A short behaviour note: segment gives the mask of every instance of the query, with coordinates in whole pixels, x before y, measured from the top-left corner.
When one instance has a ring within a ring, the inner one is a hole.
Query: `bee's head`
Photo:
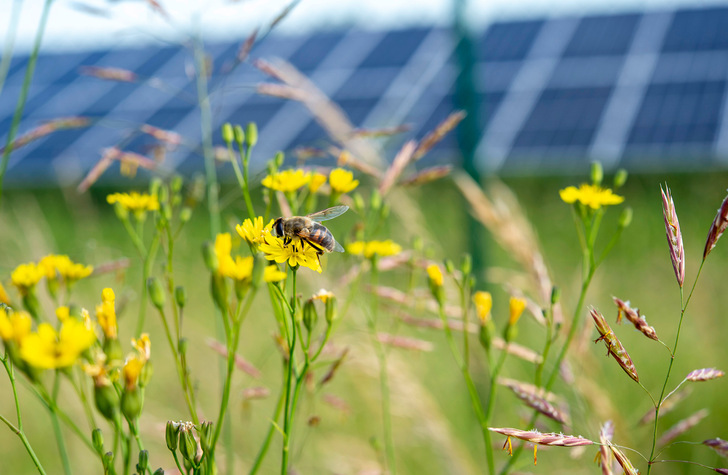
[[[280,237],[284,235],[283,224],[283,218],[279,218],[274,221],[273,228],[272,228],[274,236]]]

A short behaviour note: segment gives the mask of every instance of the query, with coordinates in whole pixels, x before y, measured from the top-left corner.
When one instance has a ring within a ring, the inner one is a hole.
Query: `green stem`
[[[290,441],[291,435],[290,431],[291,421],[291,387],[293,380],[293,370],[295,363],[295,349],[297,340],[295,319],[296,317],[296,300],[297,284],[296,275],[297,269],[292,268],[292,293],[291,291],[293,307],[289,306],[291,321],[291,337],[289,341],[289,356],[286,377],[286,390],[284,411],[283,445],[282,450],[281,475],[286,475],[288,467],[288,463],[290,448]]]
[[[250,470],[249,475],[253,475],[258,472],[267,453],[277,426],[277,422],[283,409],[285,393],[285,391],[281,390],[278,399],[270,425],[265,439],[263,445],[262,445]]]
[[[22,1],[18,0],[14,0],[10,17],[9,27],[5,37],[5,46],[0,63],[0,92],[1,94],[10,67],[10,63],[13,55],[14,44],[15,42],[21,9]]]
[[[56,412],[56,404],[58,392],[60,388],[60,374],[57,369],[54,379],[54,383],[52,397],[52,403],[50,407],[51,417],[52,424],[62,462],[65,475],[70,475],[72,472],[70,467],[70,463],[65,445],[64,439]]]
[[[13,149],[12,145],[15,139],[21,118],[23,114],[27,99],[31,81],[33,76],[39,52],[49,16],[50,10],[53,0],[45,0],[43,9],[34,42],[33,49],[29,58],[25,73],[24,79],[13,117],[0,164],[0,200],[2,196],[4,178],[9,161],[10,155]]]
[[[46,473],[32,447],[24,432],[22,419],[15,381],[14,369],[6,354],[6,357],[0,358],[8,376],[12,390],[16,411],[17,423],[17,427],[8,420],[4,416],[0,415],[0,420],[6,424],[10,430],[18,436],[32,460],[39,474],[44,475]]]

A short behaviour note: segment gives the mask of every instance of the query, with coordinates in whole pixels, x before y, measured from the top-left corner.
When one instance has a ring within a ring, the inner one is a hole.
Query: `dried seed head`
[[[639,309],[630,307],[629,301],[625,302],[613,296],[613,299],[618,308],[618,312],[617,323],[620,323],[622,315],[635,326],[635,328],[644,334],[644,335],[653,340],[658,341],[659,339],[653,327],[648,325],[645,316],[639,314]]]
[[[609,449],[608,445],[612,439],[614,431],[614,426],[611,420],[607,420],[602,426],[600,432],[600,443],[602,444],[599,450],[599,463],[602,469],[602,475],[613,475],[612,464],[612,453]]]
[[[708,234],[704,251],[703,260],[707,259],[707,256],[715,246],[718,240],[725,230],[728,225],[728,195],[723,201],[712,224]]]
[[[546,416],[562,424],[568,424],[568,415],[558,409],[546,400],[545,398],[538,394],[537,389],[530,385],[520,384],[517,382],[510,382],[505,385],[510,388],[516,395],[520,399],[528,406]]]
[[[554,433],[541,433],[536,430],[527,431],[511,428],[488,428],[488,430],[510,437],[514,437],[522,440],[536,444],[550,446],[575,447],[589,445],[593,445],[594,441],[578,436],[567,435]]]
[[[603,340],[608,350],[608,354],[611,354],[626,373],[635,381],[639,383],[639,378],[634,365],[629,355],[619,340],[613,332],[602,315],[595,309],[591,307],[590,313],[601,336],[595,342]]]
[[[691,372],[686,376],[686,380],[695,382],[706,381],[719,378],[725,375],[724,372],[715,368],[704,368],[702,369],[698,369]]]
[[[670,254],[673,266],[678,283],[682,288],[685,275],[685,258],[682,237],[678,220],[674,204],[669,188],[665,187],[664,191],[661,186],[661,190],[663,205],[663,213],[668,243],[670,250]]]
[[[608,445],[611,450],[613,455],[624,471],[625,475],[639,475],[639,472],[634,466],[624,453],[610,442],[608,442]]]
[[[724,457],[728,458],[728,441],[723,440],[719,438],[714,439],[710,439],[703,441],[703,444],[715,450],[719,454]]]
[[[665,446],[679,436],[695,426],[704,418],[708,415],[708,411],[706,409],[702,409],[689,417],[678,422],[665,432],[661,438],[656,442],[661,446]]]

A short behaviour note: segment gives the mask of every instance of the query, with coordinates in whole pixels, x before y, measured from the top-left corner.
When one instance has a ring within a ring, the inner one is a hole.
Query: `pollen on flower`
[[[353,179],[353,172],[340,168],[336,168],[329,173],[329,181],[332,191],[339,193],[347,193],[353,190],[358,186],[359,182],[358,180]]]
[[[312,299],[316,300],[320,300],[321,302],[325,303],[330,299],[334,297],[334,296],[333,292],[329,291],[326,290],[322,288],[317,293],[312,296]]]
[[[602,188],[595,185],[583,184],[578,188],[571,186],[559,191],[560,196],[563,201],[567,203],[573,203],[578,201],[582,204],[595,210],[604,206],[620,204],[624,201],[624,197],[614,194],[611,189]]]
[[[301,169],[297,169],[295,170],[287,170],[279,172],[266,176],[262,181],[262,185],[270,189],[283,192],[291,192],[296,191],[310,182],[312,177],[310,172],[305,172]]]

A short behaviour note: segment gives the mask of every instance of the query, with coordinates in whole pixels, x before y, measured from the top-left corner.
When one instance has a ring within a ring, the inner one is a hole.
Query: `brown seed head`
[[[712,448],[722,456],[728,458],[728,441],[723,440],[719,438],[714,439],[710,439],[703,441],[703,444],[707,446]]]
[[[574,447],[578,446],[593,445],[594,441],[578,436],[567,435],[554,433],[541,433],[536,430],[527,431],[511,428],[488,428],[488,430],[510,437],[514,437],[525,441],[540,445],[553,446]]]
[[[608,446],[609,442],[612,440],[614,432],[614,426],[611,420],[607,420],[602,426],[600,432],[600,443],[602,444],[599,450],[599,463],[602,469],[602,475],[613,475],[612,466],[612,453]]]
[[[558,409],[554,406],[538,393],[538,389],[530,385],[523,384],[516,381],[510,381],[505,384],[516,394],[516,396],[520,399],[528,406],[546,416],[562,424],[568,424],[568,415]]]
[[[715,246],[718,240],[725,230],[728,225],[728,195],[720,206],[709,231],[704,251],[703,260],[707,259],[707,256]]]
[[[648,325],[644,316],[639,314],[639,309],[635,309],[631,308],[628,301],[626,302],[614,297],[613,299],[618,308],[618,313],[617,322],[620,323],[622,315],[635,326],[635,328],[651,339],[658,341],[659,339],[653,327]]]
[[[699,382],[702,381],[706,381],[718,378],[724,376],[725,374],[724,372],[715,368],[704,368],[700,369],[694,370],[687,375],[685,379],[689,381]]]
[[[609,447],[611,450],[613,455],[624,471],[625,475],[639,475],[639,471],[635,467],[622,451],[610,442],[608,442]]]
[[[604,341],[610,355],[615,359],[623,370],[635,381],[639,383],[639,378],[634,365],[629,355],[604,318],[596,309],[591,308],[590,313],[601,336],[595,340],[595,343],[601,340]]]
[[[683,286],[685,274],[685,259],[683,242],[675,207],[669,188],[665,187],[664,191],[661,186],[661,190],[663,205],[663,213],[670,254],[675,274],[680,287]]]

